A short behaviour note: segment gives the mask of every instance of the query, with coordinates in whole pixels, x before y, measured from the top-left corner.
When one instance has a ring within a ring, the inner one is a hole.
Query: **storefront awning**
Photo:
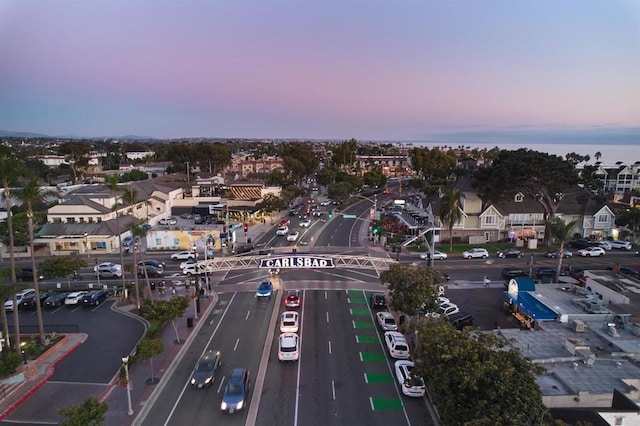
[[[556,320],[558,316],[553,310],[541,302],[528,292],[519,292],[515,294],[511,293],[506,293],[509,298],[525,313],[532,318],[538,321],[547,321]]]

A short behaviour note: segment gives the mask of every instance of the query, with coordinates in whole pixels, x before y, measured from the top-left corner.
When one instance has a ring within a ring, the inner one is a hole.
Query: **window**
[[[605,214],[598,214],[596,217],[596,222],[599,223],[609,223],[609,215]]]
[[[75,217],[67,217],[66,219],[66,223],[70,224],[75,223],[76,223]]]
[[[62,223],[62,219],[60,218],[53,218],[52,223]]]
[[[85,219],[84,217],[80,217],[79,219],[79,223],[85,223]]]
[[[520,192],[515,195],[514,200],[515,202],[519,203],[523,202],[524,198],[524,195]]]
[[[88,223],[93,223],[94,221],[95,220],[91,217],[88,218]]]
[[[484,216],[484,224],[487,225],[492,225],[496,223],[496,217],[494,216]]]

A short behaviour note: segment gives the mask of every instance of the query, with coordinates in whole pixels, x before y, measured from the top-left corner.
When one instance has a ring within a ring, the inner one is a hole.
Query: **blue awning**
[[[509,298],[525,313],[532,318],[539,321],[545,321],[556,320],[558,316],[553,310],[537,299],[532,295],[526,292],[521,292],[514,294],[506,293]]]

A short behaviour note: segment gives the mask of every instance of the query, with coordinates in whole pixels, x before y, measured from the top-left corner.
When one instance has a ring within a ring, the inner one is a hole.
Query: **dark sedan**
[[[527,272],[520,268],[504,268],[501,272],[502,277],[506,280],[508,280],[520,277],[524,277],[528,276],[528,272]]]
[[[155,277],[160,278],[164,276],[164,270],[163,268],[159,268],[151,265],[147,265],[145,266],[138,266],[138,276],[140,277],[144,277],[145,275],[145,268],[146,270],[146,276],[151,277]]]
[[[521,251],[517,249],[505,249],[507,250],[499,251],[498,253],[498,257],[503,258],[521,258],[523,255]]]
[[[382,293],[374,293],[370,295],[370,304],[371,308],[376,309],[386,309],[387,305],[386,298],[384,294]]]
[[[23,297],[19,305],[19,309],[36,309],[36,298],[35,294]],[[43,306],[43,304],[49,296],[49,294],[44,292],[40,294],[40,306]]]
[[[165,262],[163,262],[153,259],[147,259],[144,261],[138,262],[138,266],[140,267],[144,265],[151,266],[159,269],[163,269],[164,270],[166,266]]]
[[[231,414],[246,407],[246,400],[249,392],[250,384],[250,379],[249,372],[243,368],[234,368],[228,381],[222,399],[221,410]]]
[[[192,374],[190,384],[198,388],[202,388],[210,386],[213,383],[215,370],[221,365],[221,352],[209,350],[198,362]]]
[[[67,293],[53,293],[48,296],[43,305],[47,308],[52,308],[59,307],[64,305],[64,300],[66,299]]]
[[[571,252],[567,250],[562,250],[562,251],[555,249],[557,250],[553,250],[546,253],[545,256],[549,258],[555,258],[553,259],[560,257],[561,253],[563,258],[569,258],[573,257]]]
[[[556,270],[552,268],[548,267],[538,267],[534,272],[535,277],[538,279],[552,278],[551,279],[555,278],[556,274]]]
[[[82,301],[83,306],[96,306],[108,298],[109,294],[108,290],[94,290],[83,296]]]

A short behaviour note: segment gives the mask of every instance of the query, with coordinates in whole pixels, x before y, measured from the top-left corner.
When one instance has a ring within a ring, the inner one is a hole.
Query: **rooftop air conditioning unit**
[[[581,333],[585,331],[585,323],[581,320],[572,320],[571,325],[571,329],[577,332],[579,332]]]

